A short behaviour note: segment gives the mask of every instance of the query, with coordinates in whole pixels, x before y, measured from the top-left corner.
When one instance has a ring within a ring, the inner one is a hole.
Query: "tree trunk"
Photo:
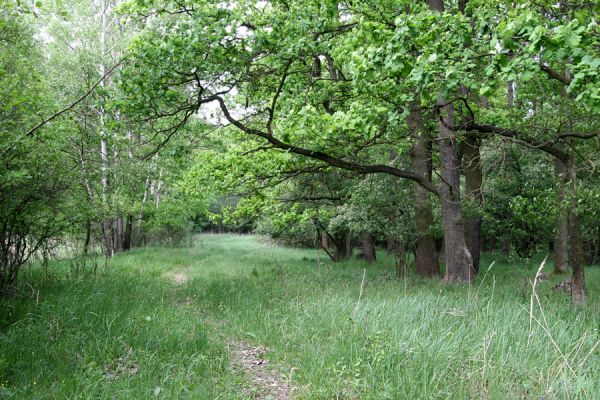
[[[510,254],[510,235],[509,233],[505,233],[503,238],[502,247],[502,254],[506,257],[508,257]]]
[[[123,250],[123,218],[119,216],[115,219],[114,228],[114,242],[113,247],[115,252],[119,252]]]
[[[131,249],[132,238],[133,224],[133,217],[132,215],[128,215],[127,217],[124,235],[123,238],[123,251],[127,251]]]
[[[448,127],[454,126],[454,110],[452,104],[447,104],[445,99],[441,94],[437,102],[443,117],[439,123],[439,141],[441,174],[442,182],[440,186],[440,196],[444,237],[446,273],[445,282],[469,282],[473,277],[473,261],[466,244],[460,198],[460,166],[455,148],[456,142],[455,132]],[[429,6],[433,11],[444,12],[444,0],[429,0]]]
[[[439,275],[439,262],[436,251],[435,242],[430,230],[433,220],[433,214],[430,193],[418,184],[413,184],[415,201],[414,204],[416,237],[415,260],[415,268],[418,275],[424,277],[430,277]],[[413,171],[421,176],[425,176],[431,181],[432,166],[431,137],[430,133],[424,126],[418,101],[413,101],[408,118],[408,125],[414,138],[414,142],[411,152],[411,160]]]
[[[102,225],[102,230],[106,254],[109,258],[114,254],[113,239],[113,222],[109,216],[109,170],[108,135],[105,118],[106,118],[104,107],[101,106],[99,113],[101,136],[101,172],[102,194],[102,203],[104,211],[104,217]],[[107,38],[109,22],[108,21],[108,14],[110,11],[110,3],[105,0],[102,1],[101,28],[101,56],[105,57],[107,53]],[[100,65],[100,74],[104,77],[106,68],[104,59]],[[107,85],[107,77],[100,82],[100,87],[105,88]]]
[[[375,246],[374,239],[369,232],[365,230],[362,234],[362,249],[364,258],[368,263],[372,263],[376,261],[376,251]]]
[[[569,179],[570,199],[570,206],[568,214],[569,222],[569,242],[570,246],[569,250],[570,262],[572,269],[572,300],[574,305],[582,305],[586,303],[586,293],[585,278],[583,260],[584,259],[579,220],[577,213],[578,198],[577,189],[576,172],[574,166],[574,156],[572,152],[566,165]]]
[[[136,247],[140,247],[143,243],[143,230],[144,210],[145,206],[148,201],[150,188],[152,182],[149,176],[146,179],[145,188],[142,201],[140,212],[136,229],[136,234],[134,239]]]
[[[388,255],[392,255],[394,254],[396,249],[396,244],[397,246],[395,239],[392,237],[388,237],[386,240],[386,252]]]
[[[558,274],[568,273],[568,254],[569,238],[568,240],[569,231],[568,214],[566,209],[565,211],[564,203],[566,199],[565,195],[566,195],[565,189],[567,178],[567,168],[564,162],[556,157],[555,162],[555,174],[558,180],[560,189],[558,193],[559,209],[556,222],[557,232],[554,248],[555,249],[554,268],[553,273]]]
[[[86,255],[88,254],[91,240],[91,220],[88,219],[86,222],[86,233],[83,248],[83,254]]]
[[[329,250],[329,241],[326,233],[322,231],[321,236],[321,245],[324,250]]]
[[[482,240],[481,233],[482,220],[479,208],[483,204],[482,188],[483,181],[481,164],[479,139],[476,136],[468,135],[465,141],[464,148],[464,170],[466,186],[466,197],[474,204],[474,209],[469,216],[465,217],[465,233],[467,246],[472,257],[474,274],[478,274],[480,267],[481,244]]]
[[[443,115],[439,125],[439,140],[441,175],[442,181],[440,188],[441,209],[444,234],[444,243],[446,271],[445,282],[470,282],[474,275],[472,258],[466,244],[461,206],[460,189],[460,172],[458,158],[455,150],[456,134],[449,127],[454,126],[454,110],[452,104],[446,104],[446,100],[441,95],[438,104]]]
[[[351,236],[348,232],[343,234],[339,234],[334,237],[335,252],[334,254],[333,261],[343,261],[352,258],[352,245]]]

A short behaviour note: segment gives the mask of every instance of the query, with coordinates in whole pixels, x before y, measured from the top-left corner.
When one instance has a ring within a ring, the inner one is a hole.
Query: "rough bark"
[[[447,104],[444,97],[440,96],[438,100],[439,109],[442,115],[439,124],[439,142],[441,175],[442,181],[439,191],[441,206],[444,235],[445,257],[446,270],[445,281],[450,282],[469,282],[473,277],[473,261],[466,244],[460,198],[460,166],[455,147],[456,143],[456,134],[449,127],[455,126],[453,104]],[[444,12],[444,0],[429,0],[428,4],[433,11]]]
[[[429,192],[416,182],[413,186],[415,201],[414,205],[416,237],[415,258],[415,268],[418,275],[424,277],[439,276],[439,263],[436,252],[435,241],[430,231],[433,220],[432,204]],[[413,171],[421,176],[431,181],[432,162],[431,143],[431,135],[429,131],[423,128],[422,116],[420,111],[418,102],[413,102],[409,113],[408,122],[409,129],[413,132],[414,143],[411,150],[411,160]]]
[[[559,183],[560,188],[558,193],[559,209],[556,222],[557,232],[554,247],[555,252],[554,263],[554,268],[553,272],[556,274],[568,273],[568,251],[569,241],[568,237],[569,231],[568,216],[567,211],[563,209],[563,205],[566,199],[566,191],[567,171],[565,163],[561,160],[557,158],[555,160],[555,174]]]
[[[374,239],[369,232],[365,230],[362,233],[362,249],[364,258],[368,263],[372,263],[376,261],[376,252]]]
[[[468,249],[472,257],[474,273],[478,274],[480,267],[481,244],[482,240],[481,234],[482,218],[479,209],[483,201],[482,190],[483,178],[482,174],[479,139],[476,136],[470,135],[465,139],[463,160],[464,162],[464,171],[466,187],[466,195],[476,208],[471,214],[465,217],[465,235]]]
[[[348,259],[352,257],[352,243],[351,236],[348,232],[343,234],[339,234],[335,236],[333,241],[335,246],[335,251],[333,261],[343,261]]]
[[[449,127],[454,126],[454,110],[452,104],[447,104],[444,98],[440,96],[438,105],[442,114],[439,129],[440,162],[442,182],[439,189],[444,235],[445,264],[446,270],[445,281],[454,283],[467,282],[471,281],[474,275],[472,258],[466,244],[461,206],[460,187],[460,167],[455,148],[456,134]]]

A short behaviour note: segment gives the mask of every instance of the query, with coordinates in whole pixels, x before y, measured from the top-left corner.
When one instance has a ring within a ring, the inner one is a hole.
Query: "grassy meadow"
[[[291,399],[600,399],[599,315],[600,271],[596,266],[586,269],[590,303],[583,309],[572,308],[568,294],[551,291],[552,285],[566,277],[551,277],[549,282],[539,283],[534,301],[526,278],[533,278],[542,260],[508,263],[499,256],[485,255],[481,274],[471,286],[449,286],[435,280],[396,279],[393,259],[380,250],[375,266],[356,260],[334,264],[313,250],[278,247],[256,236],[201,235],[187,248],[143,248],[120,254],[96,272],[74,271],[69,260],[53,262],[46,278],[43,269],[34,267],[22,271],[19,296],[0,300],[0,399],[238,399],[264,398],[248,389],[253,386],[248,375],[232,368],[227,343],[233,340],[267,348],[265,356],[274,370],[293,387]]]

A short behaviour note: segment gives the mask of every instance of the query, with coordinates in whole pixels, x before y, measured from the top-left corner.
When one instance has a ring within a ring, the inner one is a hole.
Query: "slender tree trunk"
[[[119,216],[115,219],[114,224],[114,240],[113,247],[115,252],[119,252],[122,251],[123,247],[123,218]]]
[[[465,217],[465,234],[468,248],[472,257],[474,273],[477,274],[480,268],[480,259],[482,238],[481,233],[482,219],[479,208],[481,207],[483,201],[482,188],[483,180],[481,164],[480,149],[479,139],[475,136],[467,135],[464,145],[464,169],[466,188],[466,195],[476,208],[469,216]]]
[[[429,192],[419,185],[415,183],[413,187],[415,200],[414,204],[416,237],[415,260],[415,268],[418,275],[424,277],[439,276],[439,262],[436,250],[435,241],[431,233],[431,226],[433,222],[433,215],[431,198]],[[421,176],[425,176],[431,181],[432,165],[431,138],[430,132],[424,126],[418,101],[413,101],[408,118],[408,125],[414,137],[414,142],[411,152],[412,169]]]
[[[91,240],[91,221],[89,218],[86,222],[86,233],[83,248],[83,254],[86,255],[88,254]]]
[[[567,210],[565,210],[564,203],[566,199],[566,183],[568,179],[567,174],[567,168],[565,164],[562,160],[555,158],[555,174],[559,183],[560,188],[558,193],[559,209],[556,222],[557,229],[557,233],[554,246],[555,252],[555,260],[553,273],[558,274],[568,273],[568,265],[569,227]]]
[[[114,254],[113,237],[113,222],[109,215],[109,162],[108,139],[108,134],[105,121],[106,117],[104,108],[102,105],[99,112],[101,135],[101,172],[102,194],[102,200],[104,215],[102,226],[102,230],[106,254],[109,258]],[[106,0],[102,0],[101,27],[101,49],[102,57],[106,56],[107,52],[108,17],[110,2]],[[105,61],[102,60],[100,66],[100,74],[105,76]],[[103,88],[107,86],[106,78],[99,84]]]
[[[366,230],[362,232],[362,249],[364,258],[368,263],[372,263],[376,261],[376,252],[374,240],[373,236]]]
[[[151,186],[152,182],[149,176],[146,179],[145,188],[141,206],[136,232],[135,239],[135,245],[138,247],[142,245],[143,241],[143,231],[144,213],[144,209],[149,197],[150,191]]]
[[[572,300],[574,305],[582,305],[586,303],[586,292],[584,265],[583,260],[584,258],[579,218],[577,214],[578,198],[577,180],[574,162],[574,154],[571,152],[567,165],[567,173],[569,178],[570,200],[571,205],[568,212],[569,226],[569,242],[570,246],[569,250],[570,262],[572,269]]]
[[[452,104],[447,104],[444,98],[440,96],[439,103],[440,111],[444,114],[439,124],[439,135],[440,161],[442,182],[440,188],[441,209],[444,233],[444,244],[446,269],[445,282],[470,282],[474,275],[472,258],[466,244],[461,206],[460,187],[460,171],[458,158],[455,150],[456,134],[449,127],[454,126],[454,110]]]
[[[127,251],[131,249],[132,238],[133,224],[133,217],[132,215],[128,215],[126,221],[125,229],[123,239],[123,251]]]
[[[324,250],[329,250],[329,241],[326,233],[322,231],[321,236],[321,245]]]

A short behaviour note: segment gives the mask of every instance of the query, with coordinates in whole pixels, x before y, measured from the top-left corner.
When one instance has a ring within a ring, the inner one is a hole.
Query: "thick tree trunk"
[[[464,148],[464,170],[466,186],[466,195],[476,208],[472,212],[468,217],[465,217],[465,233],[467,245],[472,258],[474,273],[477,274],[480,268],[480,259],[482,238],[481,233],[482,220],[479,208],[482,204],[483,200],[482,191],[483,178],[482,173],[479,138],[468,135],[465,141]]]
[[[439,124],[439,141],[441,174],[442,182],[440,186],[440,196],[444,237],[446,273],[445,282],[470,282],[474,275],[472,258],[466,244],[460,198],[460,166],[455,148],[456,144],[456,134],[449,127],[454,126],[454,110],[452,104],[446,104],[446,100],[440,95],[438,102],[442,118]],[[433,11],[444,12],[444,0],[429,0],[428,4]]]
[[[343,261],[352,258],[352,243],[351,236],[348,232],[344,234],[339,234],[334,237],[335,252],[334,254],[333,261]]]
[[[433,214],[430,193],[418,184],[413,184],[415,200],[414,206],[415,218],[416,239],[415,258],[415,268],[418,275],[424,277],[430,277],[439,275],[439,262],[436,250],[435,241],[431,233],[430,229],[433,222]],[[408,119],[408,124],[414,138],[414,142],[411,152],[411,159],[413,171],[422,176],[426,176],[428,180],[431,180],[432,163],[431,140],[431,136],[429,131],[424,126],[419,105],[417,101],[413,101]]]
[[[372,263],[376,261],[376,252],[374,240],[373,236],[366,230],[362,232],[362,249],[364,258],[368,263]]]
[[[560,188],[558,193],[559,209],[556,222],[557,232],[554,248],[555,249],[554,268],[553,272],[556,274],[568,273],[568,251],[569,241],[568,237],[569,233],[568,215],[566,210],[564,209],[564,205],[566,192],[567,168],[564,162],[556,157],[555,162],[555,174],[558,180]]]
[[[454,126],[454,110],[452,104],[447,104],[444,98],[440,97],[438,104],[443,115],[439,125],[439,141],[441,174],[442,182],[440,186],[440,193],[441,207],[444,235],[445,265],[446,269],[445,282],[470,282],[473,278],[474,274],[472,258],[466,244],[461,206],[460,187],[460,169],[458,158],[455,150],[456,134],[449,127]]]

